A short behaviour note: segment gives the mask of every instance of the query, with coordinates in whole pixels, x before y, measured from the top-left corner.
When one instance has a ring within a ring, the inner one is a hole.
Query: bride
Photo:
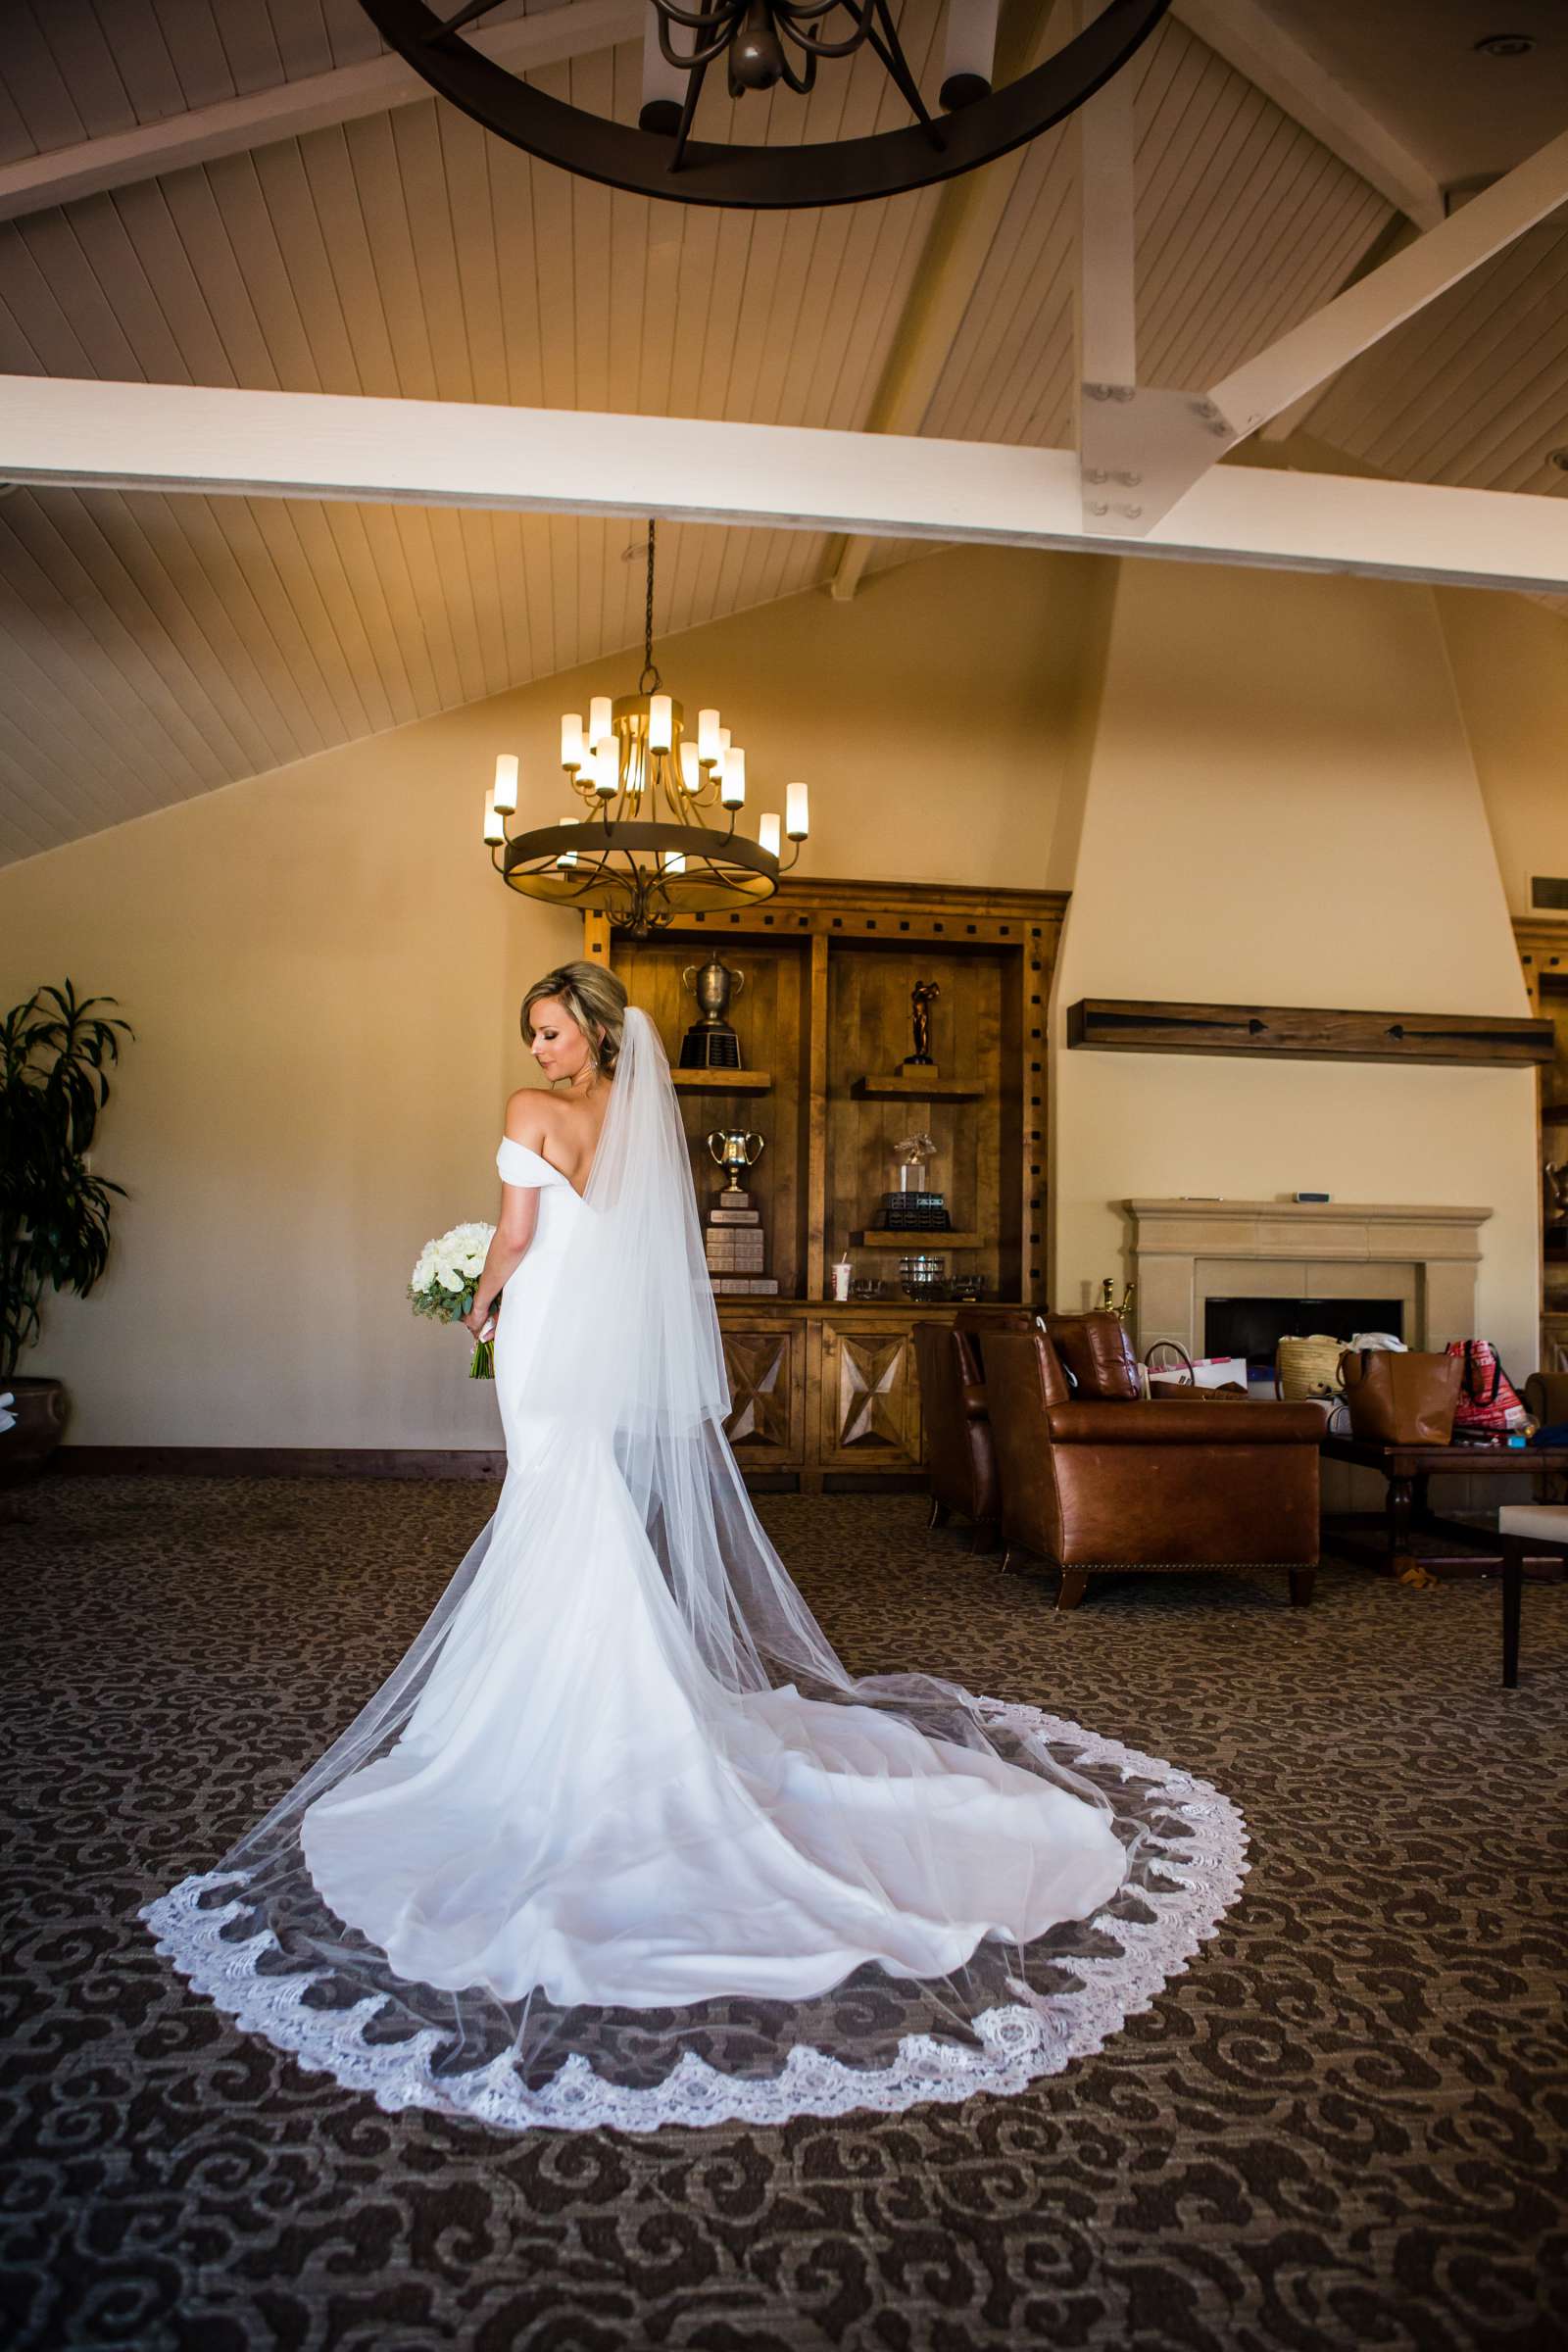
[[[500,1151],[501,1206],[469,1324],[496,1331],[495,1374],[509,1465],[496,1509],[410,1651],[355,1723],[213,1872],[185,1881],[143,1912],[176,1966],[244,2025],[390,2107],[424,2104],[513,2128],[762,2120],[1016,2089],[1098,2044],[1192,1953],[1238,1888],[1243,1838],[1235,1811],[1200,1782],[1023,1706],[1005,1707],[924,1673],[854,1677],[837,1656],[756,1518],[722,1428],[730,1404],[680,1116],[657,1030],[609,971],[577,961],[543,976],[523,1001],[522,1032],[554,1093],[527,1087],[511,1098]]]

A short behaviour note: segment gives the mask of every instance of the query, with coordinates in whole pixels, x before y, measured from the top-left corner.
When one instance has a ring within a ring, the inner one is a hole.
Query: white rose
[[[447,1268],[442,1268],[439,1277],[441,1284],[447,1291],[455,1294],[460,1293],[466,1287],[463,1273]]]

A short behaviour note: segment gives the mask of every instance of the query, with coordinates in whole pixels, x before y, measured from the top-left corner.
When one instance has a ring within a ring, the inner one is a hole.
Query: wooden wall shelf
[[[1083,999],[1069,1008],[1066,1041],[1072,1049],[1448,1065],[1536,1067],[1553,1061],[1553,1023],[1544,1019],[1261,1006],[1175,1002]]]
[[[985,1090],[976,1079],[902,1072],[882,1075],[865,1075],[853,1080],[851,1088],[852,1097],[862,1100],[965,1101],[982,1100]]]
[[[772,1072],[747,1069],[684,1069],[672,1067],[670,1073],[672,1085],[681,1093],[722,1095],[763,1094],[772,1090]]]
[[[852,1247],[878,1250],[896,1250],[906,1253],[951,1250],[972,1250],[985,1247],[983,1237],[975,1231],[929,1229],[898,1231],[883,1229],[861,1229],[851,1234]]]

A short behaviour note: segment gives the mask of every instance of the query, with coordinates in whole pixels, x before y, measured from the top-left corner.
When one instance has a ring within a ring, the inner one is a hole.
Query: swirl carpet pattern
[[[408,1643],[492,1503],[489,1489],[461,1484],[57,1479],[0,1498],[6,1847],[0,1957],[0,2336],[13,2347],[136,2346],[138,2352],[407,2352],[441,2345],[526,2352],[989,2352],[1014,2348],[1554,2347],[1568,2324],[1568,2038],[1563,2012],[1568,1921],[1568,1587],[1528,1590],[1521,1688],[1500,1690],[1496,1589],[1475,1581],[1419,1592],[1327,1564],[1310,1611],[1288,1610],[1279,1577],[1105,1578],[1079,1611],[1058,1617],[1044,1575],[1002,1576],[909,1497],[764,1497],[768,1530],[854,1671],[924,1668],[1004,1700],[1042,1706],[1211,1780],[1242,1807],[1252,1840],[1244,1895],[1189,1969],[1103,2049],[1016,2096],[754,2127],[507,2136],[419,2109],[393,2116],[235,2029],[158,1957],[137,1907],[217,1857],[329,1740]]]

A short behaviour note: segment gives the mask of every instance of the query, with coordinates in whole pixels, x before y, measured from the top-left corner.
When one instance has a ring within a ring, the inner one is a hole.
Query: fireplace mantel
[[[1473,1336],[1482,1228],[1492,1215],[1491,1207],[1410,1203],[1300,1203],[1290,1200],[1138,1199],[1121,1203],[1132,1224],[1132,1274],[1137,1287],[1135,1314],[1140,1353],[1158,1340],[1175,1340],[1193,1355],[1203,1352],[1203,1309],[1209,1297],[1350,1298],[1368,1295],[1399,1297],[1405,1304],[1404,1336],[1410,1346],[1440,1348],[1450,1339]]]

